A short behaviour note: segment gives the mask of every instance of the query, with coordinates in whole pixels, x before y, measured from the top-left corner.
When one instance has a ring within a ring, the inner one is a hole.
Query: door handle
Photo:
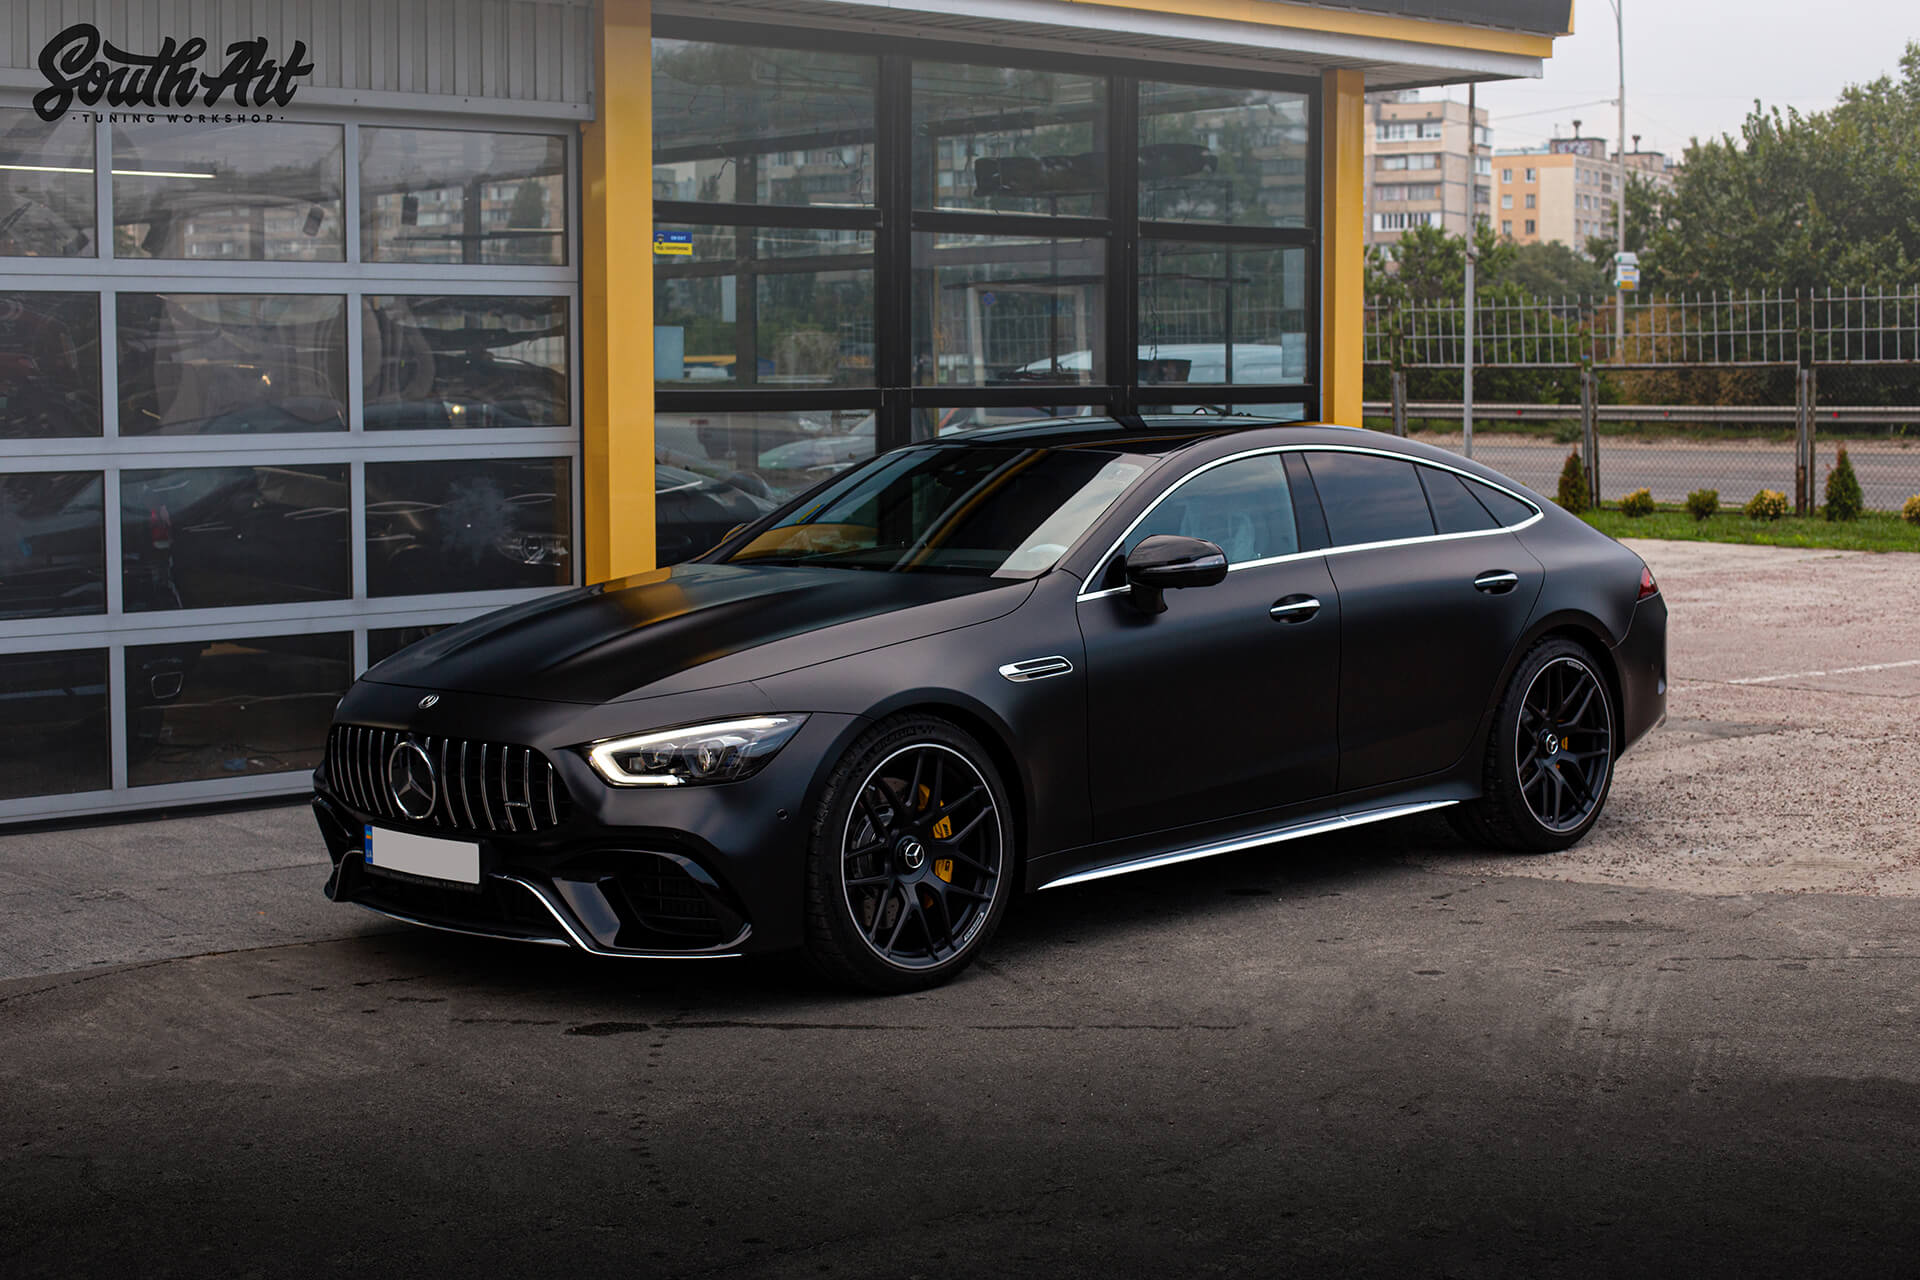
[[[1321,602],[1317,598],[1307,595],[1292,595],[1279,600],[1269,609],[1269,615],[1273,620],[1289,623],[1298,623],[1306,621],[1315,615],[1321,607]]]
[[[1519,578],[1516,573],[1509,571],[1489,571],[1479,574],[1473,581],[1473,586],[1481,592],[1498,595],[1510,592],[1518,585]]]

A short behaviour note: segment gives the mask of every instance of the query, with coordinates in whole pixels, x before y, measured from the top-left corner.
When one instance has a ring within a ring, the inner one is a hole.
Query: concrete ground
[[[1419,1276],[1915,1274],[1920,1267],[1920,947],[1912,709],[1920,704],[1920,647],[1901,638],[1920,599],[1920,559],[1691,544],[1644,545],[1675,611],[1670,722],[1623,762],[1606,818],[1580,849],[1553,859],[1490,859],[1424,819],[1041,894],[1018,903],[987,959],[951,987],[900,1000],[858,999],[820,988],[790,963],[625,964],[397,928],[319,899],[321,858],[304,809],[286,806],[0,836],[0,1273],[7,1276],[554,1275],[1306,1275]]]

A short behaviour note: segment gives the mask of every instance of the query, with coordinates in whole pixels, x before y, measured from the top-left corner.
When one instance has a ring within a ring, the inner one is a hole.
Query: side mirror
[[[1157,614],[1166,610],[1164,590],[1215,585],[1223,580],[1228,570],[1228,559],[1219,545],[1201,539],[1172,535],[1156,535],[1142,540],[1126,558],[1126,575],[1130,588],[1130,602],[1144,613]]]

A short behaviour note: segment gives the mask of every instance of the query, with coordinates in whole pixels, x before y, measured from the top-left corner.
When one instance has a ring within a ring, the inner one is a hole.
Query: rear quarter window
[[[1422,466],[1416,468],[1425,487],[1438,531],[1443,534],[1489,531],[1499,528],[1500,524],[1482,503],[1468,490],[1466,481],[1455,474],[1432,467]]]
[[[1468,480],[1466,484],[1471,492],[1503,527],[1511,527],[1523,523],[1538,513],[1532,505],[1484,483]]]

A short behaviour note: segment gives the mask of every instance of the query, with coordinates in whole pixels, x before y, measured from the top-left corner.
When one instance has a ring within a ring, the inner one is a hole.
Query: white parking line
[[[1795,679],[1834,676],[1914,666],[1920,665],[1920,658],[1886,663],[1872,664],[1828,670],[1819,670],[1796,673],[1734,679],[1726,682],[1735,685],[1748,685]]]

